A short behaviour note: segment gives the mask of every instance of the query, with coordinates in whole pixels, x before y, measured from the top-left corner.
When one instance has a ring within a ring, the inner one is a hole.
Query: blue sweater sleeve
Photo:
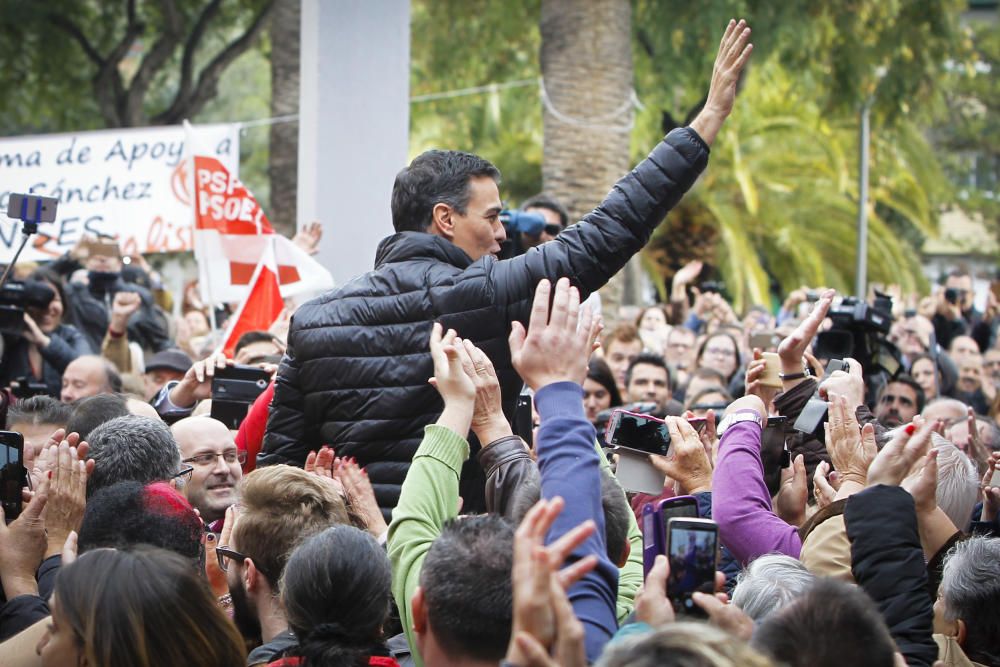
[[[570,555],[570,562],[594,554],[598,559],[598,566],[569,589],[568,597],[585,630],[585,644],[588,661],[595,662],[617,629],[616,608],[618,570],[607,555],[604,515],[601,496],[600,462],[594,444],[596,433],[583,411],[581,387],[569,381],[546,386],[539,390],[534,399],[541,421],[537,440],[538,462],[541,478],[542,495],[546,498],[563,497],[565,508],[554,524],[546,540],[550,543],[587,519],[592,519],[597,525],[596,532]]]

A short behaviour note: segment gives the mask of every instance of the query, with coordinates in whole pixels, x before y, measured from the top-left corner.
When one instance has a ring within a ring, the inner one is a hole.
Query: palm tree
[[[271,58],[271,116],[279,117],[298,113],[299,91],[299,69],[301,0],[275,0],[272,12],[270,28]],[[273,123],[270,127],[270,145],[268,171],[270,180],[270,200],[269,217],[276,228],[289,235],[294,234],[296,225],[298,141],[298,122]]]
[[[569,211],[572,218],[577,219],[591,210],[606,196],[612,186],[630,166],[629,148],[633,117],[633,84],[631,26],[631,6],[629,0],[543,0],[541,8],[541,58],[544,137],[542,170],[544,190],[558,199]],[[624,277],[620,274],[602,291],[606,314],[614,315],[623,299]]]
[[[662,282],[689,259],[708,259],[719,266],[736,307],[769,303],[771,278],[788,291],[804,284],[849,288],[852,283],[856,241],[855,222],[857,209],[856,126],[851,118],[829,118],[801,88],[802,83],[775,61],[766,61],[751,72],[734,111],[713,148],[711,163],[701,183],[656,232],[646,254]],[[899,283],[905,291],[917,288],[923,280],[917,255],[888,222],[889,217],[905,220],[923,234],[935,233],[937,204],[944,182],[932,152],[915,126],[902,120],[892,127],[875,129],[872,150],[869,275],[872,282]]]

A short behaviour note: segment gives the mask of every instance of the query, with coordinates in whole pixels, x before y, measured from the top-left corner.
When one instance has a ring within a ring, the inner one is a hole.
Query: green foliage
[[[944,165],[959,189],[959,198],[962,208],[968,212],[982,214],[994,234],[1000,239],[1000,98],[1000,33],[996,22],[988,22],[982,25],[966,27],[966,38],[962,44],[966,50],[966,56],[950,68],[943,82],[944,95],[947,103],[934,128],[935,143],[941,148]]]
[[[538,79],[540,72],[538,57],[540,0],[498,3],[487,0],[413,0],[411,12],[411,95],[415,97],[482,86],[486,84]],[[427,101],[415,101],[411,106],[410,154],[414,156],[430,148],[437,148],[473,151],[491,160],[501,168],[503,175],[502,194],[515,205],[539,191],[541,179],[542,141],[541,108],[537,84],[529,83],[522,86]]]

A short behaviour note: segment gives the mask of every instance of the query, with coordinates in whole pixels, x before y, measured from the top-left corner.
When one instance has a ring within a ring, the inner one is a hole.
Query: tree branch
[[[125,107],[124,112],[127,126],[141,125],[144,118],[143,101],[154,76],[164,65],[170,57],[181,40],[183,29],[182,20],[174,0],[160,0],[165,23],[164,28],[160,36],[143,58],[130,84],[124,101]]]
[[[161,124],[174,124],[197,113],[216,93],[216,87],[222,74],[229,65],[250,48],[262,30],[273,6],[273,0],[267,0],[245,31],[236,39],[231,42],[220,52],[201,70],[194,90],[184,99],[176,99],[168,110],[154,117],[154,122]]]
[[[51,23],[74,39],[81,47],[88,58],[99,68],[103,67],[104,62],[103,58],[97,50],[90,42],[79,27],[72,21],[63,14],[49,13],[47,18]]]
[[[163,115],[173,116],[186,103],[192,92],[194,73],[194,60],[196,52],[203,38],[208,25],[217,13],[221,5],[222,0],[211,0],[203,9],[185,43],[181,64],[181,74],[179,88],[170,107]]]

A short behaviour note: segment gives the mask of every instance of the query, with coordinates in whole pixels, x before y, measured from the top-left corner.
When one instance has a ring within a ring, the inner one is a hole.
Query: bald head
[[[130,414],[146,417],[159,420],[160,416],[152,405],[144,401],[130,397],[129,396],[126,400],[127,408]]]
[[[224,518],[226,509],[237,502],[237,486],[242,478],[241,455],[238,451],[231,431],[221,422],[210,417],[198,416],[179,420],[170,429],[177,443],[183,463],[193,467],[192,479],[185,485],[184,490],[189,502],[198,509],[205,521],[209,523]]]
[[[62,381],[61,400],[65,403],[72,403],[80,399],[100,394],[121,392],[122,380],[115,367],[111,362],[104,358],[96,355],[83,355],[75,359],[68,365],[63,373]]]
[[[923,410],[922,415],[927,421],[931,421],[939,419],[949,424],[967,417],[967,405],[961,401],[950,398],[941,398],[930,402]]]

